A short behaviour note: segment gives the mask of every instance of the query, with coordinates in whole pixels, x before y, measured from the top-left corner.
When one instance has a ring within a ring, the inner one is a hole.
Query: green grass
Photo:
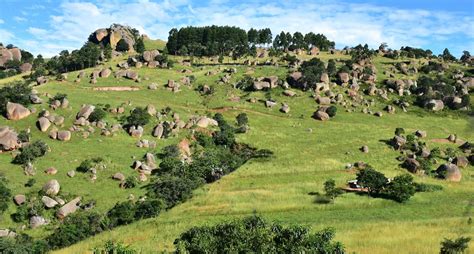
[[[434,143],[431,139],[444,138],[455,132],[463,140],[474,140],[473,119],[463,114],[441,113],[435,114],[413,107],[405,114],[399,108],[394,115],[385,114],[382,118],[361,114],[359,109],[354,113],[348,113],[338,105],[338,116],[325,123],[309,118],[318,106],[308,94],[297,90],[299,96],[292,98],[284,97],[280,88],[271,91],[270,96],[280,102],[287,102],[291,108],[290,114],[279,113],[279,106],[269,110],[260,102],[253,104],[244,99],[254,97],[263,99],[267,96],[265,92],[246,93],[228,86],[215,83],[223,74],[204,76],[208,70],[222,68],[214,65],[190,68],[197,79],[193,88],[182,87],[182,91],[174,94],[163,87],[168,79],[178,80],[185,75],[180,72],[184,67],[177,65],[172,70],[164,70],[144,68],[137,70],[142,78],[141,83],[111,77],[106,79],[99,78],[97,85],[90,85],[85,78],[78,84],[72,83],[77,73],[71,73],[67,81],[59,83],[54,81],[36,88],[41,94],[67,93],[73,108],[52,112],[66,117],[65,129],[69,127],[82,104],[109,104],[114,107],[130,101],[129,110],[136,106],[154,105],[159,109],[169,106],[185,119],[194,114],[212,114],[219,111],[231,122],[242,110],[249,115],[250,133],[238,136],[238,140],[259,148],[272,149],[276,156],[269,161],[250,161],[233,173],[214,183],[196,190],[192,199],[153,219],[144,220],[103,233],[56,253],[88,253],[93,248],[110,239],[124,242],[145,253],[173,250],[173,240],[191,226],[216,223],[256,212],[271,220],[279,221],[285,224],[309,224],[315,231],[327,227],[335,227],[339,241],[344,243],[349,253],[436,253],[439,249],[439,244],[444,237],[474,236],[472,226],[467,224],[468,218],[473,216],[474,193],[473,166],[463,169],[463,180],[459,183],[451,183],[426,177],[415,176],[416,181],[443,185],[444,191],[417,194],[406,204],[351,194],[345,194],[330,205],[318,205],[308,193],[322,190],[324,181],[332,177],[341,187],[346,181],[354,178],[355,174],[344,169],[345,164],[363,160],[390,177],[407,172],[398,166],[396,158],[399,154],[380,141],[392,138],[395,127],[403,127],[410,132],[420,129],[428,131],[427,143],[429,147],[456,147],[451,144]],[[63,193],[97,201],[96,211],[103,212],[132,194],[138,197],[145,192],[140,188],[129,190],[120,189],[110,177],[115,171],[130,175],[136,174],[130,167],[134,156],[139,158],[149,150],[135,147],[135,140],[123,132],[111,137],[104,137],[95,132],[87,140],[74,133],[71,141],[65,143],[48,139],[47,133],[40,133],[35,126],[36,117],[31,116],[24,120],[13,122],[0,118],[0,125],[8,125],[20,130],[31,126],[33,139],[44,139],[51,147],[51,152],[35,164],[38,172],[35,178],[38,182],[31,190],[22,186],[27,180],[19,166],[10,164],[12,157],[10,153],[0,154],[0,171],[6,175],[15,194],[38,191],[44,182],[52,178],[59,179]],[[98,173],[98,181],[92,184],[86,176],[79,173],[73,179],[66,177],[66,172],[78,166],[83,159],[102,155],[109,162],[107,169]],[[259,66],[253,72],[253,76],[277,75],[283,79],[288,71],[283,67]],[[138,86],[140,91],[128,92],[92,91],[97,86]],[[203,98],[194,89],[200,84],[215,85],[216,94]],[[181,132],[180,137],[157,141],[159,150],[164,146],[178,142],[187,132]],[[36,230],[25,230],[29,234],[38,237],[45,236],[52,225]],[[0,227],[21,227],[4,215],[0,222]],[[239,70],[230,83],[237,81],[248,71],[246,66],[235,66]],[[47,176],[41,171],[53,165],[60,171],[56,176]],[[377,57],[375,61],[382,81],[382,64],[393,60]],[[155,140],[150,134],[157,120],[145,126],[146,139]],[[322,59],[343,58],[348,56],[321,54]],[[361,153],[357,148],[367,144],[371,151],[367,154]],[[152,91],[145,89],[152,82],[159,84],[159,89]],[[228,101],[230,95],[242,96],[241,102]],[[387,103],[378,103],[372,111],[381,110]],[[118,122],[117,118],[109,114],[108,123]],[[7,214],[15,211],[12,204]]]
[[[158,39],[154,40],[150,39],[146,39],[148,40],[144,40],[145,48],[147,50],[157,49],[162,50],[165,48],[166,44],[166,42],[162,40]]]

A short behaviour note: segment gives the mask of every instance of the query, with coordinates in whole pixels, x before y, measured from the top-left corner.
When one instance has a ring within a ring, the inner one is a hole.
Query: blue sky
[[[247,0],[238,1],[218,0],[205,1],[187,0],[103,0],[97,1],[45,0],[2,0],[0,12],[0,43],[13,44],[37,54],[52,56],[64,49],[72,50],[80,47],[95,29],[108,26],[112,23],[120,23],[135,27],[152,38],[166,39],[170,28],[192,25],[235,25],[245,29],[270,27],[274,35],[282,30],[291,32],[300,31],[304,33],[311,31],[324,34],[336,43],[336,47],[354,46],[360,43],[367,43],[372,47],[378,47],[379,43],[386,42],[391,48],[398,49],[402,46],[410,46],[428,48],[439,54],[446,47],[459,58],[463,50],[468,50],[474,55],[474,0],[389,0],[383,1],[341,0],[295,1],[283,0],[269,1]]]

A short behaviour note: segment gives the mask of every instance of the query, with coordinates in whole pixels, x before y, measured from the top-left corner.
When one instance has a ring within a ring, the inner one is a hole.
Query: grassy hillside
[[[70,73],[66,82],[53,81],[35,88],[45,99],[45,94],[67,93],[72,108],[50,111],[66,118],[64,129],[69,128],[82,104],[110,104],[113,108],[126,103],[126,112],[134,107],[152,104],[158,109],[170,107],[185,119],[194,114],[213,114],[219,111],[231,122],[240,111],[248,114],[251,131],[238,135],[238,140],[259,148],[271,149],[276,155],[269,161],[250,161],[236,171],[216,182],[196,190],[192,199],[155,218],[141,221],[93,237],[56,253],[88,253],[93,248],[110,239],[124,242],[145,253],[173,250],[173,241],[179,234],[192,226],[215,223],[237,217],[258,213],[266,218],[288,224],[309,224],[315,231],[330,226],[336,229],[338,241],[342,241],[349,253],[436,253],[443,237],[474,236],[473,226],[468,224],[468,219],[474,215],[474,167],[462,168],[463,178],[460,183],[452,183],[427,177],[415,176],[416,182],[442,184],[444,191],[428,193],[418,193],[406,204],[354,194],[345,194],[330,205],[315,204],[310,192],[322,192],[323,182],[332,177],[341,186],[348,180],[355,178],[355,172],[346,170],[344,165],[358,161],[365,161],[390,177],[406,172],[395,158],[400,155],[382,141],[393,137],[394,128],[402,127],[411,132],[419,129],[428,131],[425,140],[429,147],[457,147],[451,143],[441,143],[437,141],[455,132],[461,140],[474,141],[474,119],[464,114],[449,112],[430,113],[417,107],[410,107],[407,113],[398,108],[396,115],[385,114],[381,118],[361,113],[359,109],[351,114],[338,105],[338,116],[327,122],[319,122],[310,117],[317,107],[310,93],[294,90],[299,95],[293,98],[282,96],[283,88],[272,89],[271,95],[278,103],[287,102],[291,108],[289,115],[278,112],[279,106],[269,109],[259,102],[247,103],[246,98],[266,98],[266,92],[247,93],[216,82],[223,74],[204,76],[210,70],[224,67],[204,64],[198,67],[185,67],[178,65],[171,69],[136,69],[143,80],[139,83],[123,79],[99,78],[96,85],[89,84],[86,78],[79,83],[73,83],[77,73]],[[135,147],[136,140],[122,131],[111,137],[101,136],[98,130],[85,140],[76,132],[68,143],[49,139],[47,133],[41,133],[35,126],[36,117],[31,116],[26,119],[14,122],[1,118],[0,125],[12,126],[17,130],[31,128],[33,140],[43,139],[51,146],[51,152],[37,161],[36,185],[31,188],[23,187],[29,177],[25,176],[21,167],[11,164],[12,156],[9,152],[0,155],[0,170],[10,181],[9,185],[15,194],[37,192],[48,179],[58,179],[63,193],[97,201],[95,211],[104,212],[117,202],[126,200],[131,193],[138,197],[146,191],[142,188],[120,189],[117,182],[109,178],[118,171],[128,175],[136,174],[130,167],[131,163],[149,150],[158,151],[165,146],[178,142],[185,133],[176,138],[157,140],[156,150]],[[68,178],[65,173],[76,167],[85,159],[101,155],[107,162],[107,169],[98,172],[98,180],[92,184],[86,175],[77,174],[75,178]],[[274,75],[284,78],[287,74],[286,67],[258,66],[253,71],[242,65],[225,65],[238,68],[230,83],[237,82],[246,72],[255,77]],[[191,69],[197,81],[190,88],[182,86],[182,92],[172,93],[164,87],[168,79],[178,80],[186,75],[180,71],[184,69]],[[106,87],[111,86],[137,86],[140,91],[94,91],[93,87]],[[1,227],[20,228],[6,215],[16,211],[12,204],[0,221]],[[201,84],[215,85],[216,92],[210,96],[202,96],[194,89]],[[382,70],[393,60],[377,57],[374,61],[379,71],[378,81],[383,80]],[[45,236],[52,225],[24,232],[36,237]],[[157,118],[145,127],[144,139],[156,140],[150,135]],[[54,176],[45,175],[42,171],[52,165],[60,171]],[[147,48],[159,47],[163,42],[145,41]],[[343,58],[348,56],[323,54],[320,59]],[[362,153],[357,148],[367,144],[371,150],[368,154]],[[108,124],[118,122],[118,117],[108,114]],[[147,90],[149,83],[159,84],[158,90]],[[388,104],[378,103],[372,110],[381,110]],[[241,101],[235,102],[227,98],[240,95]],[[48,108],[44,103],[36,108]],[[118,60],[108,64],[114,66]]]

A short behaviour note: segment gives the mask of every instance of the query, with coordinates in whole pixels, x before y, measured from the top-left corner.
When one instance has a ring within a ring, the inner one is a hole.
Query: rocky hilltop
[[[127,44],[130,52],[134,51],[134,46],[137,40],[140,36],[138,30],[130,27],[118,24],[114,24],[107,28],[99,28],[89,36],[89,41],[106,46],[106,45],[110,45],[113,50],[116,50],[118,45],[121,40]]]

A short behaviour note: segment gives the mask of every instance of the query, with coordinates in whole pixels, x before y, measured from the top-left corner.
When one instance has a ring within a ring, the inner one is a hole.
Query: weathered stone
[[[78,119],[82,117],[87,120],[92,112],[94,111],[95,107],[94,105],[84,105],[80,110],[76,116],[76,119]]]
[[[460,168],[464,168],[468,166],[469,165],[469,161],[466,157],[462,156],[457,156],[459,157],[456,157],[453,161],[454,164]]]
[[[48,168],[45,170],[45,173],[49,175],[53,175],[57,174],[58,170],[56,168],[52,167]]]
[[[54,196],[58,194],[60,190],[60,186],[58,181],[54,179],[53,179],[51,180],[50,180],[44,185],[42,189],[44,193],[48,195],[49,196]]]
[[[320,111],[319,110],[317,111],[313,114],[313,118],[317,119],[315,120],[325,121],[329,120],[330,117],[329,116],[326,112]]]
[[[76,173],[75,170],[70,170],[72,171],[68,171],[67,174],[68,177],[73,178],[74,177]]]
[[[29,221],[30,225],[30,226],[32,229],[48,224],[48,223],[45,218],[44,218],[40,216],[32,216]]]
[[[16,132],[14,130],[7,126],[1,126],[0,129],[0,151],[8,151],[13,150],[19,147],[20,145],[18,140],[18,136]]]
[[[20,104],[16,103],[7,102],[6,108],[7,114],[7,118],[10,120],[20,120],[29,116],[31,113],[29,109]]]
[[[461,180],[462,176],[462,174],[459,168],[454,164],[448,163],[450,164],[442,164],[441,167],[440,165],[436,171],[438,175],[449,181],[455,182],[459,182]]]
[[[427,132],[422,130],[416,130],[415,135],[419,137],[420,138],[426,138],[427,136]]]
[[[163,134],[164,130],[163,124],[159,123],[161,124],[159,124],[154,128],[153,132],[153,136],[159,138],[161,138]]]
[[[124,181],[125,179],[125,175],[121,173],[117,172],[119,173],[115,173],[112,177],[112,179],[120,181]]]
[[[46,132],[51,125],[51,122],[45,117],[41,117],[39,118],[37,123],[39,128],[41,132]]]
[[[197,126],[202,128],[206,128],[210,125],[211,126],[218,126],[218,122],[215,120],[211,118],[205,117],[200,117],[196,124]]]
[[[43,196],[41,200],[45,206],[45,207],[49,208],[53,208],[59,204],[57,201],[47,196]]]
[[[67,203],[63,206],[57,211],[56,216],[60,219],[62,219],[71,214],[75,212],[79,207],[78,208],[78,204],[81,200],[81,197],[78,197],[74,199]]]
[[[22,194],[17,194],[19,195],[15,195],[13,199],[15,204],[17,205],[21,205],[25,203],[26,201],[26,196]]]
[[[289,105],[284,103],[280,109],[281,112],[286,114],[290,112],[290,108]]]

